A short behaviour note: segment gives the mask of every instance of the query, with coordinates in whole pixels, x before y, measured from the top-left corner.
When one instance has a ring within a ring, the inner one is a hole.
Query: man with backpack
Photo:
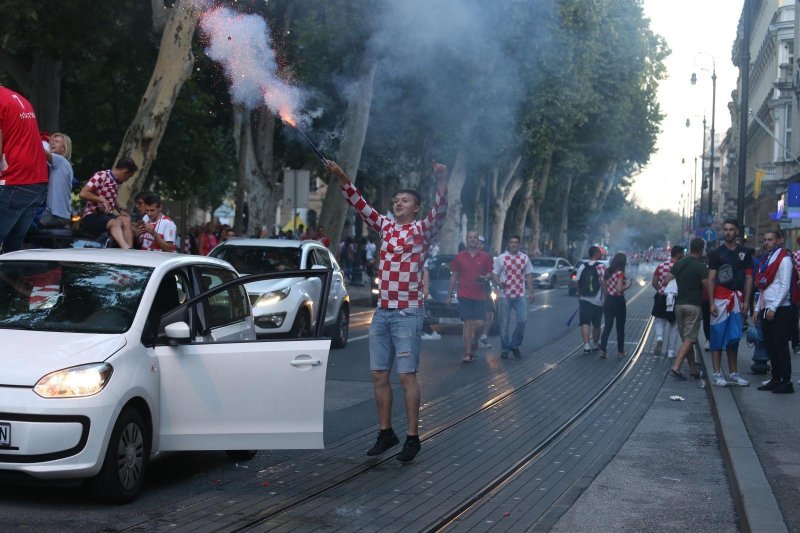
[[[736,242],[739,230],[738,222],[734,219],[728,219],[723,222],[723,233],[724,243],[713,253],[708,256],[709,277],[707,287],[708,299],[710,303],[710,344],[713,370],[712,384],[722,387],[729,385],[748,386],[749,382],[738,375],[738,347],[743,333],[743,317],[747,316],[753,283],[753,262],[749,251]],[[726,378],[721,369],[721,353],[723,349],[727,352],[729,374]]]
[[[584,346],[584,353],[588,354],[599,349],[600,329],[603,314],[604,296],[601,286],[603,277],[605,273],[605,265],[599,262],[602,254],[601,249],[597,246],[591,246],[589,250],[590,259],[579,267],[576,273],[577,285],[577,294],[579,298],[579,322],[581,327]],[[589,344],[590,334],[590,325],[592,329],[592,345]]]

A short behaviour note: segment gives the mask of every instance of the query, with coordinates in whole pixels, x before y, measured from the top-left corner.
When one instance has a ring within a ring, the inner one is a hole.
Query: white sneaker
[[[676,353],[674,349],[671,349],[667,351],[667,357],[668,359],[672,359],[676,357]]]
[[[592,349],[589,343],[585,343],[583,349],[584,354],[588,354],[590,353]]]
[[[656,356],[660,355],[661,353],[662,348],[663,344],[663,338],[661,337],[657,337],[656,340],[655,346],[653,352]]]
[[[736,385],[746,387],[744,386],[749,386],[749,381],[746,380],[740,377],[739,373],[733,373],[727,376],[727,382],[732,385]]]
[[[441,336],[438,332],[434,331],[430,334],[424,333],[420,336],[422,340],[440,340]]]
[[[600,350],[600,346],[599,345],[596,341],[592,341],[592,345],[591,350],[594,351],[598,351]]]
[[[716,386],[721,387],[725,387],[729,384],[728,383],[725,378],[725,376],[721,373],[714,373],[712,377],[713,384]]]
[[[704,346],[705,351],[710,351],[710,345],[708,340],[706,340]]]
[[[481,335],[478,342],[480,347],[483,348],[491,348],[491,344],[488,339],[489,338],[485,335]]]

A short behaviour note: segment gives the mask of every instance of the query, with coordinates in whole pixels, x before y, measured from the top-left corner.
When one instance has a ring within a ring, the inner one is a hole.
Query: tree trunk
[[[467,149],[461,147],[457,154],[450,172],[448,183],[448,206],[446,219],[438,237],[440,248],[440,253],[452,254],[457,252],[458,246],[464,239],[462,231],[462,203],[460,194],[466,179],[468,163]]]
[[[541,238],[541,222],[540,218],[541,206],[545,198],[552,163],[553,149],[551,148],[543,158],[541,163],[540,177],[539,182],[535,184],[532,205],[530,210],[531,228],[531,236],[528,248],[532,255],[536,255],[541,254],[540,242]]]
[[[36,111],[37,122],[40,129],[51,133],[58,131],[59,127],[61,83],[62,73],[62,61],[45,56],[40,53],[35,53],[33,59],[31,74],[30,101]]]
[[[353,86],[345,115],[343,138],[337,156],[338,162],[352,180],[356,180],[362,152],[368,126],[373,90],[373,85],[377,62],[375,57],[369,54],[361,61],[358,79]],[[333,178],[329,182],[318,224],[323,225],[330,240],[330,247],[333,251],[337,249],[346,218],[349,213],[349,206],[343,197],[337,180]]]
[[[561,198],[559,220],[557,226],[555,239],[556,245],[557,255],[561,257],[567,257],[568,251],[568,240],[567,236],[568,228],[569,199],[573,177],[570,172],[562,181],[563,187],[563,192]]]
[[[173,105],[185,80],[190,76],[194,63],[194,58],[191,47],[192,39],[198,20],[194,2],[187,0],[179,0],[171,10],[161,41],[158,57],[149,83],[140,103],[138,111],[123,140],[117,158],[132,157],[139,167],[138,173],[120,188],[118,199],[119,206],[126,206],[142,183],[157,155],[157,150],[166,128]]]
[[[516,210],[516,215],[509,234],[516,234],[520,235],[529,251],[535,249],[531,244],[532,241],[530,235],[525,241],[526,230],[526,226],[533,204],[533,193],[535,181],[533,176],[529,176],[524,182],[524,186],[519,193],[519,200],[522,206]]]
[[[238,170],[235,224],[234,228],[238,235],[243,233],[242,219],[244,200],[248,203],[249,212],[248,229],[254,232],[259,228],[271,228],[275,221],[275,208],[277,204],[279,193],[276,182],[277,170],[273,168],[274,116],[265,108],[250,110],[237,108],[234,115],[234,130],[238,153]]]
[[[516,156],[510,165],[506,173],[500,178],[500,168],[494,167],[489,184],[492,200],[491,204],[490,221],[491,234],[490,244],[496,248],[502,244],[503,237],[507,213],[514,199],[522,185],[522,180],[516,175],[522,156]]]

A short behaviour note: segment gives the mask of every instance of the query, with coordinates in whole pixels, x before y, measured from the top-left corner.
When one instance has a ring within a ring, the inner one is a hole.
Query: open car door
[[[159,362],[160,382],[159,450],[222,450],[323,448],[324,390],[330,339],[322,337],[322,328],[331,276],[329,269],[262,274],[226,280],[220,275],[218,284],[165,315],[161,320],[159,335],[154,350]],[[321,300],[315,310],[319,315],[311,338],[256,340],[250,307],[245,286],[251,282],[289,277],[318,277],[324,289]]]

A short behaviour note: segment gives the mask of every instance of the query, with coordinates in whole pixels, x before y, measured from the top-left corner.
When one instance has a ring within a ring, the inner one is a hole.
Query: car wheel
[[[237,461],[244,461],[252,459],[257,454],[257,450],[228,450],[225,452],[229,457],[231,459]]]
[[[346,305],[342,305],[337,316],[337,320],[333,326],[330,335],[332,339],[332,348],[339,349],[346,347],[349,335],[349,310]]]
[[[289,334],[290,338],[305,338],[311,336],[311,321],[309,313],[306,308],[301,308],[298,312]]]
[[[94,491],[98,498],[113,503],[127,503],[135,499],[142,487],[150,451],[150,440],[146,426],[142,417],[136,409],[129,407],[123,410],[116,422],[109,441],[101,470],[97,476],[93,479]]]
[[[551,277],[550,286],[551,289],[555,289],[557,286],[557,278],[555,275]]]
[[[490,324],[489,332],[488,332],[490,336],[498,336],[500,333],[500,322],[499,318],[500,317],[495,314],[491,326]]]

